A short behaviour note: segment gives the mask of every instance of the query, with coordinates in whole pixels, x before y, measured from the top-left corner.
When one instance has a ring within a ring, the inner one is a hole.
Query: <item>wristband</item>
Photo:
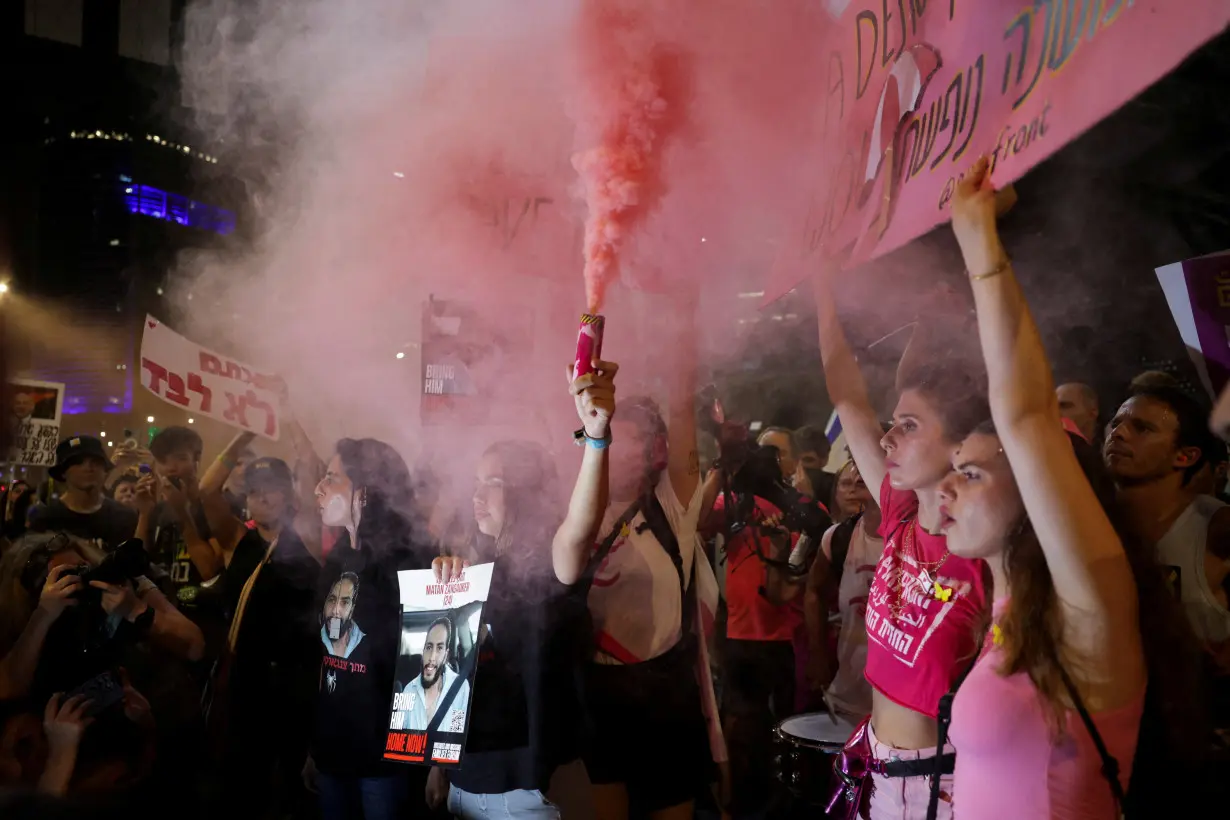
[[[967,269],[967,276],[972,281],[980,281],[994,277],[1008,271],[1011,267],[1012,263],[1010,258],[1005,255],[1003,259],[998,266],[988,272],[977,274],[972,274]]]
[[[593,449],[599,450],[606,449],[610,444],[612,440],[611,433],[609,427],[604,438],[596,438],[590,437],[582,427],[574,432],[574,442],[579,446],[586,445]]]

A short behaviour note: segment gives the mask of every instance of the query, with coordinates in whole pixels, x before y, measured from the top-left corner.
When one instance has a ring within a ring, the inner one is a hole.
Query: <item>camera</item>
[[[76,597],[82,598],[92,592],[102,594],[98,589],[89,586],[90,581],[100,581],[110,584],[118,584],[149,573],[149,558],[140,539],[130,539],[122,543],[96,566],[84,563],[70,568],[63,573],[78,576],[84,588]],[[73,541],[68,535],[60,533],[32,554],[21,574],[21,582],[28,592],[37,598],[48,578],[50,560],[57,553],[73,549]]]
[[[80,602],[78,606],[67,609],[50,628],[40,657],[36,676],[40,686],[49,692],[70,690],[112,668],[115,664],[119,653],[131,639],[131,634],[114,623],[101,606],[102,590],[88,585],[94,580],[114,585],[125,583],[149,572],[149,561],[142,542],[131,538],[109,554],[98,565],[80,564],[64,572],[75,575],[83,586],[76,596]],[[38,577],[31,577],[32,594],[39,594],[48,574],[47,565],[54,553],[70,548],[68,541],[57,547],[54,539],[48,546]]]
[[[134,579],[148,573],[150,565],[148,555],[140,539],[130,539],[122,543],[96,566],[82,565],[76,573],[83,583],[88,586],[91,581],[98,581],[113,585]]]
[[[148,556],[141,541],[137,539],[130,539],[124,542],[95,566],[85,563],[67,569],[63,574],[77,576],[83,588],[75,595],[78,599],[101,598],[102,591],[89,585],[93,580],[112,585],[121,584],[148,573],[150,568]],[[40,591],[49,571],[45,571],[37,587]]]
[[[756,444],[746,425],[729,421],[714,388],[710,386],[700,393],[708,408],[699,425],[717,439],[719,450],[717,466],[724,474],[724,491],[735,496],[737,503],[729,518],[728,535],[734,535],[749,523],[757,496],[775,507],[782,513],[781,523],[787,530],[807,536],[817,544],[833,521],[816,501],[800,493],[781,476],[777,448]]]

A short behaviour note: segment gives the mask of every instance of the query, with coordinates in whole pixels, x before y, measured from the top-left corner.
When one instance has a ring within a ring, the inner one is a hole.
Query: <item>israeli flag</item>
[[[841,434],[842,430],[840,419],[835,409],[831,415],[824,429],[825,435],[830,444],[833,444]]]

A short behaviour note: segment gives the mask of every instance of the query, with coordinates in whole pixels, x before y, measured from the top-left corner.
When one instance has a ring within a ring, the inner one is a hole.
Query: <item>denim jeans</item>
[[[406,777],[396,777],[340,778],[318,773],[316,778],[321,814],[324,820],[397,820],[408,794]]]
[[[448,811],[455,817],[464,820],[519,820],[523,818],[530,820],[560,820],[560,811],[537,790],[516,790],[500,794],[474,794],[450,785],[448,797]]]

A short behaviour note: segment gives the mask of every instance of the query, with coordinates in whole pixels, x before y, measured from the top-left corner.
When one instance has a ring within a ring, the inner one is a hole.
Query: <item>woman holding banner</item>
[[[980,425],[953,455],[953,470],[941,485],[943,527],[953,554],[986,561],[993,582],[995,603],[981,654],[952,704],[952,737],[958,751],[955,776],[958,817],[1061,817],[1108,820],[1122,816],[1135,761],[1153,778],[1158,767],[1137,759],[1137,749],[1158,761],[1188,759],[1199,746],[1190,714],[1184,715],[1198,688],[1182,678],[1197,667],[1194,641],[1151,550],[1114,525],[1115,489],[1096,452],[1061,423],[1046,352],[997,231],[987,162],[983,158],[959,184],[952,205],[954,229],[969,271],[990,387],[992,421]],[[1152,701],[1167,708],[1154,726],[1165,726],[1165,738],[1140,738],[1147,680]],[[1165,805],[1178,816],[1183,813],[1170,794]]]
[[[829,274],[815,281],[822,358],[828,391],[838,414],[852,457],[868,487],[878,488],[885,548],[877,563],[866,610],[868,645],[865,677],[872,687],[872,713],[849,738],[831,802],[831,817],[854,817],[868,800],[872,820],[919,820],[926,816],[933,772],[941,772],[938,817],[952,817],[954,750],[937,739],[939,702],[974,660],[974,631],[985,607],[982,563],[950,554],[941,527],[939,485],[950,470],[950,455],[975,425],[988,417],[983,389],[957,364],[900,364],[898,378],[899,397],[890,431],[883,432],[855,357],[840,324]]]

